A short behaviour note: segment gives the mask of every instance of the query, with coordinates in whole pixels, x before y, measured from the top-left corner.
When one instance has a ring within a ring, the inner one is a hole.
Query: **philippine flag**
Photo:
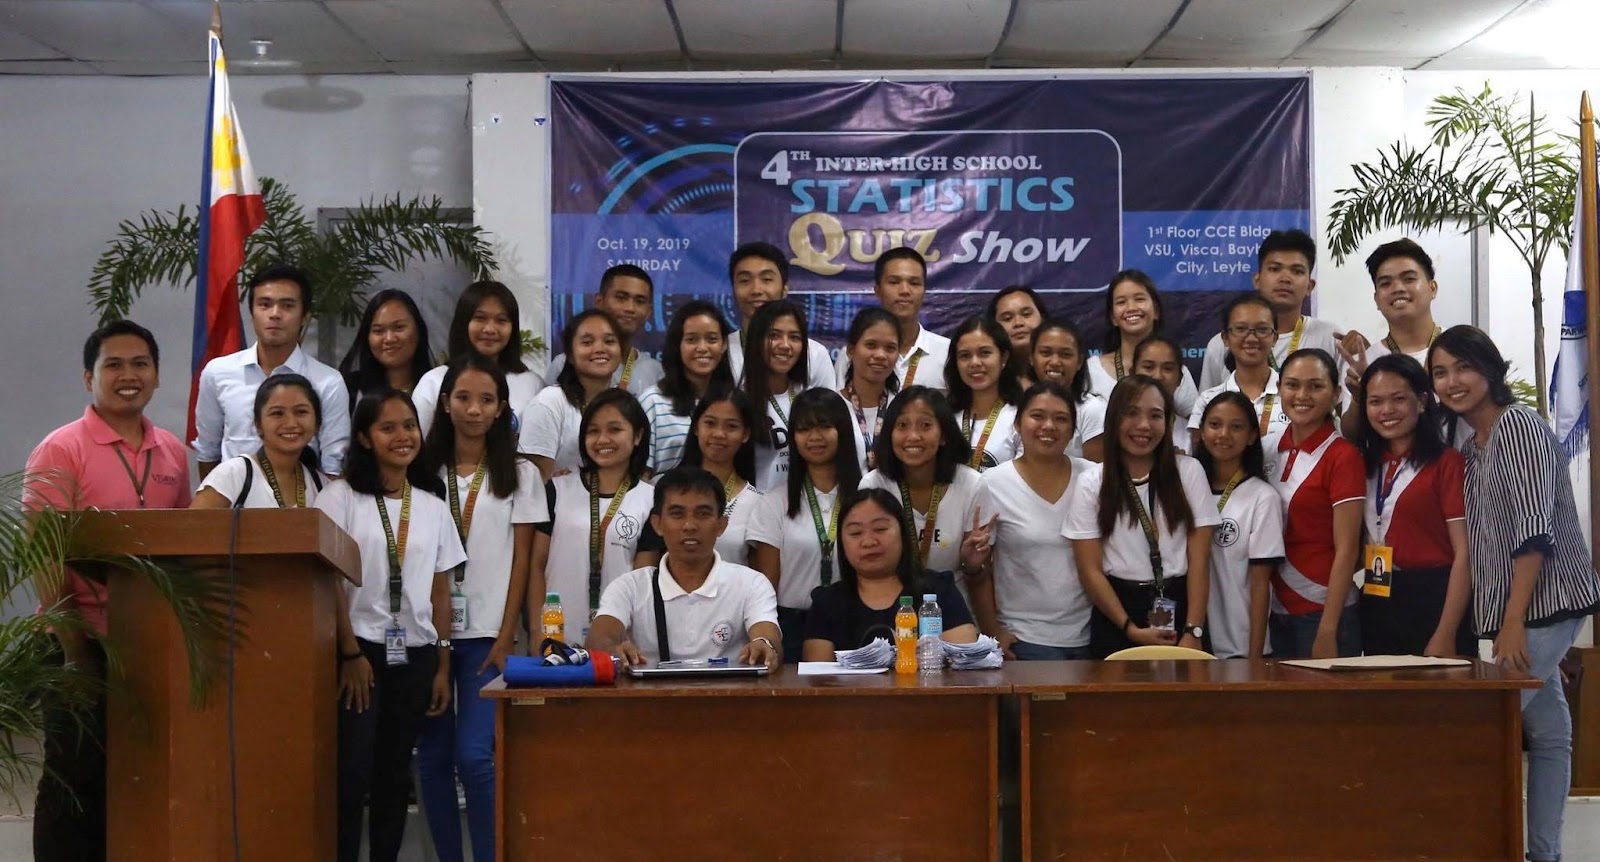
[[[244,348],[237,275],[244,262],[244,239],[265,223],[266,211],[260,186],[253,170],[231,97],[221,38],[220,7],[215,5],[209,40],[210,83],[203,154],[190,394],[187,439],[194,439],[196,433],[194,416],[200,372],[209,360]]]

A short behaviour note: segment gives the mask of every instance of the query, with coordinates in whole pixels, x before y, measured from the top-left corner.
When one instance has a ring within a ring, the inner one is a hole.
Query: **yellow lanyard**
[[[617,488],[602,519],[599,510],[598,475],[595,475],[593,486],[588,488],[590,505],[589,586],[589,607],[592,617],[599,604],[604,535],[633,483],[632,476],[625,477]]]
[[[1003,401],[997,401],[990,411],[978,441],[974,446],[969,466],[979,470],[986,445],[993,430],[1004,403]],[[968,415],[964,416],[964,434],[970,441],[973,425],[972,418],[968,410]]]
[[[735,496],[735,491],[742,478],[736,473],[732,473],[726,481],[724,486],[725,496],[725,500],[724,517],[731,516],[734,506]]]
[[[908,367],[906,378],[903,385],[908,387],[914,385],[918,366],[925,353],[921,347],[915,349],[908,363]]]
[[[903,481],[898,484],[903,508],[903,520],[906,536],[916,536],[915,559],[919,569],[926,569],[936,528],[936,522],[939,506],[943,496],[949,485],[936,483],[932,489],[929,507],[922,529],[919,534],[914,525],[914,511],[909,487]]]
[[[1236,472],[1225,486],[1217,503],[1219,513],[1223,510],[1232,494],[1237,487],[1246,477],[1245,473],[1241,470]]]
[[[1306,318],[1303,314],[1297,322],[1291,337],[1286,355],[1291,355],[1298,350],[1303,337],[1305,326]],[[1269,366],[1274,371],[1280,370],[1275,353],[1270,351],[1268,355]]]
[[[1382,343],[1392,354],[1399,354],[1403,352],[1399,347],[1391,332],[1382,339]],[[1429,337],[1427,346],[1431,347],[1434,342],[1441,333],[1441,328],[1435,324]]]
[[[1159,536],[1151,516],[1130,477],[1123,475],[1123,482],[1130,503],[1139,521],[1148,543],[1154,590],[1157,595],[1164,595],[1164,573]],[[1154,508],[1157,498],[1152,487],[1151,500],[1151,508]]]
[[[486,461],[481,458],[469,487],[466,504],[464,510],[461,504],[458,487],[458,480],[454,465],[450,465],[449,500],[450,509],[464,550],[465,549],[477,500],[486,474]],[[463,562],[455,571],[455,582],[459,584],[464,582],[466,566]]]
[[[836,503],[832,509],[828,523],[824,525],[816,492],[811,480],[808,475],[804,481],[804,486],[818,539],[821,552],[820,579],[822,586],[828,586],[832,581],[833,560],[835,548],[839,515],[841,507]]]
[[[263,454],[258,458],[259,464],[277,505],[280,509],[285,507],[285,500],[269,459]],[[296,469],[295,502],[296,507],[304,508],[307,504],[304,476],[302,470]]]
[[[623,389],[627,389],[630,381],[639,352],[636,348],[630,348],[629,355],[622,370],[622,374],[617,387]]]
[[[397,623],[401,608],[402,586],[402,567],[408,541],[412,494],[412,485],[405,480],[402,491],[402,502],[398,537],[391,525],[383,495],[374,495],[386,540],[390,575],[388,587],[390,611]]]

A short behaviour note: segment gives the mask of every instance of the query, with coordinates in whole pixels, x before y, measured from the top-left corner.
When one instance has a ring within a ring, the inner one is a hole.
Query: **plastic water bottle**
[[[937,674],[942,672],[944,664],[944,656],[941,637],[943,629],[942,614],[935,594],[924,594],[922,604],[918,614],[919,640],[917,652],[919,673],[924,674]]]
[[[896,674],[911,675],[917,673],[918,627],[918,616],[911,596],[901,596],[895,619]]]
[[[542,637],[561,641],[565,641],[564,630],[564,613],[559,593],[551,592],[546,595],[541,617],[541,633]]]

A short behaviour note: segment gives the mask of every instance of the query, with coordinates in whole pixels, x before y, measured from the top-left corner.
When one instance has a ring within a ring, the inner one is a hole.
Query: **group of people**
[[[1557,858],[1571,731],[1557,665],[1585,616],[1600,609],[1600,582],[1587,557],[1561,449],[1547,423],[1513,400],[1502,355],[1481,330],[1433,323],[1434,264],[1410,239],[1384,244],[1366,262],[1389,333],[1375,342],[1302,311],[1314,286],[1315,241],[1294,230],[1273,232],[1261,243],[1253,287],[1225,307],[1196,382],[1166,335],[1159,287],[1137,269],[1114,274],[1105,297],[1110,336],[1097,353],[1029,287],[1009,286],[944,336],[922,326],[927,264],[909,247],[885,250],[874,267],[875,306],[859,311],[837,356],[811,337],[804,308],[788,299],[788,259],[773,245],[752,242],[734,250],[727,268],[739,329],[713,304],[694,300],[673,308],[659,362],[633,343],[655,300],[649,273],[625,263],[605,271],[593,304],[566,323],[559,356],[542,380],[523,362],[516,298],[499,282],[476,282],[462,293],[450,327],[447,363],[435,368],[418,306],[400,290],[374,294],[338,370],[299,350],[313,288],[297,270],[279,266],[255,275],[246,292],[257,344],[205,368],[196,420],[201,479],[193,506],[317,506],[355,538],[363,579],[340,596],[339,856],[355,860],[367,807],[372,859],[394,859],[401,842],[414,746],[423,806],[441,860],[462,858],[455,782],[463,785],[473,858],[490,858],[494,845],[493,707],[477,691],[497,674],[550,593],[566,608],[564,640],[634,661],[717,657],[752,663],[823,659],[891,632],[900,597],[937,594],[949,642],[993,635],[1009,660],[1091,659],[1137,644],[1179,644],[1227,657],[1327,657],[1374,653],[1474,655],[1487,637],[1501,663],[1544,682],[1522,702],[1530,746],[1529,858]],[[62,507],[182,507],[192,504],[183,445],[142,416],[158,381],[155,339],[139,325],[121,320],[95,331],[84,348],[85,379],[94,404],[36,448],[28,469],[66,479],[37,489],[33,500]],[[35,822],[38,858],[81,858],[55,849],[90,840],[104,805],[103,766],[93,734],[54,728]],[[84,614],[88,633],[59,632],[63,662],[103,662],[104,591],[72,575],[43,602],[69,601]]]

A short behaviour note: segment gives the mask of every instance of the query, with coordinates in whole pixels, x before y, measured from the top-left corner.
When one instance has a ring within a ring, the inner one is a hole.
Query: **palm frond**
[[[343,296],[348,300],[343,308],[328,310],[338,313],[343,323],[353,323],[359,316],[366,292],[382,271],[400,272],[416,260],[449,259],[468,269],[476,279],[484,277],[497,266],[495,257],[482,228],[471,224],[460,224],[445,215],[443,201],[438,197],[403,200],[398,196],[362,204],[336,226],[330,244],[344,252],[345,272],[351,273],[352,282]]]
[[[1337,199],[1330,210],[1330,252],[1336,262],[1342,263],[1369,234],[1387,227],[1402,226],[1415,230],[1431,230],[1446,224],[1461,223],[1475,226],[1487,219],[1474,197],[1454,175],[1450,164],[1425,151],[1397,143],[1381,153],[1375,163],[1353,165],[1356,185],[1336,190]]]
[[[137,218],[121,221],[115,236],[97,259],[88,284],[91,304],[103,322],[127,316],[133,303],[147,285],[168,284],[185,288],[193,283],[198,262],[197,252],[199,224],[197,214],[182,205],[175,211],[142,213]]]

